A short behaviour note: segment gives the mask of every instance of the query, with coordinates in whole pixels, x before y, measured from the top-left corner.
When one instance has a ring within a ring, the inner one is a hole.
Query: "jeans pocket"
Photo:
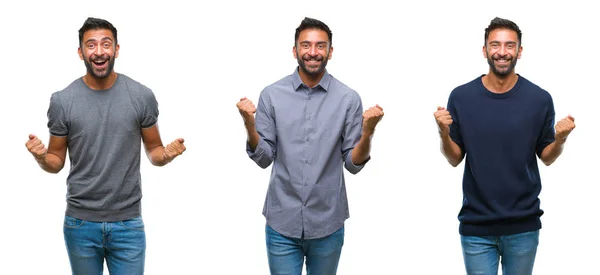
[[[125,220],[120,222],[122,226],[128,229],[135,230],[144,230],[144,223],[142,217],[140,217],[142,216],[127,220]]]
[[[80,228],[85,222],[86,221],[77,218],[65,215],[64,223],[64,227],[69,228]]]

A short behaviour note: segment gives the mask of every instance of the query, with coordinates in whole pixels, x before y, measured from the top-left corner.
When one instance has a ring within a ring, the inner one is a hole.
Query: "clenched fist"
[[[240,100],[236,105],[240,113],[243,118],[245,124],[249,124],[253,125],[254,123],[254,113],[256,112],[256,108],[252,102],[248,99],[245,97],[240,99]]]
[[[434,112],[434,116],[436,120],[438,127],[440,135],[449,135],[450,130],[449,127],[453,122],[451,115],[450,115],[449,111],[442,107],[438,107],[436,112]]]
[[[37,159],[35,160],[41,160],[45,159],[47,150],[45,146],[39,138],[32,134],[30,134],[28,140],[25,145],[30,153]]]
[[[171,160],[180,155],[187,149],[184,145],[184,140],[183,138],[179,138],[168,144],[164,149],[164,157],[167,159]]]
[[[556,133],[555,135],[556,139],[565,140],[567,137],[575,127],[574,119],[573,117],[569,115],[556,123],[555,127]]]
[[[363,131],[365,131],[369,133],[373,133],[378,122],[382,119],[384,115],[383,108],[378,105],[371,107],[363,113]]]

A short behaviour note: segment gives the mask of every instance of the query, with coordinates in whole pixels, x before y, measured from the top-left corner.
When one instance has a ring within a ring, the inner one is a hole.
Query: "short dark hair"
[[[117,30],[109,21],[102,19],[90,17],[88,17],[81,28],[79,30],[79,43],[80,47],[82,45],[84,33],[89,30],[106,29],[110,30],[112,32],[114,39],[114,43],[117,44]]]
[[[522,34],[517,24],[510,20],[497,17],[495,17],[495,18],[491,20],[490,24],[485,30],[484,45],[487,45],[487,42],[490,32],[496,29],[507,29],[512,30],[516,32],[518,37],[518,41],[517,41],[520,46],[521,42]]]
[[[304,30],[309,29],[318,29],[326,32],[328,36],[330,47],[332,44],[332,33],[328,26],[324,23],[323,22],[316,19],[305,17],[301,23],[300,26],[296,28],[295,35],[295,42],[293,43],[297,44],[300,33]]]

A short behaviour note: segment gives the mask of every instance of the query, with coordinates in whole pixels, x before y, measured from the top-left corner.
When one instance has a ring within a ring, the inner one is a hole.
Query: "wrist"
[[[44,155],[34,155],[34,159],[40,164],[42,164],[46,162],[46,154],[42,154]]]
[[[555,141],[558,145],[562,145],[562,144],[566,143],[567,137],[565,137],[555,136]]]
[[[364,129],[363,127],[362,136],[370,138],[374,135],[374,131],[376,130],[372,129]]]

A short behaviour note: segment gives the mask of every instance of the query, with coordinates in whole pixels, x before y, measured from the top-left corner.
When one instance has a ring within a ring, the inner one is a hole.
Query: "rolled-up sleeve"
[[[246,150],[250,158],[261,168],[267,168],[273,161],[275,159],[277,142],[275,122],[274,116],[272,114],[272,108],[266,90],[262,90],[257,107],[255,122],[255,126],[259,136],[259,141],[254,151],[253,151],[248,142],[246,142]]]
[[[354,90],[349,96],[347,113],[344,128],[342,132],[342,154],[346,170],[353,174],[360,172],[365,165],[370,159],[370,155],[364,163],[355,165],[352,161],[352,151],[361,138],[363,117],[362,116],[363,110],[361,98]]]

